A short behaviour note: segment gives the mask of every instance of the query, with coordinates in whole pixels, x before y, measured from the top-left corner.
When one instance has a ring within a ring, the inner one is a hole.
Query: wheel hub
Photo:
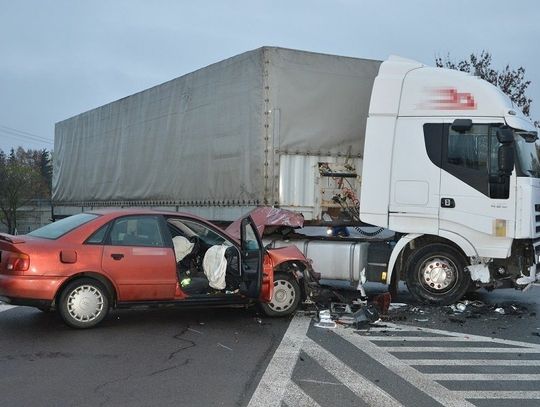
[[[433,258],[425,262],[422,270],[423,284],[435,291],[441,291],[446,289],[452,285],[455,281],[456,275],[455,266],[449,260],[441,258]]]
[[[274,290],[273,294],[272,301],[268,304],[270,308],[276,311],[283,311],[289,308],[294,303],[295,299],[295,293],[294,288],[291,283],[285,280],[275,280],[274,283]]]
[[[104,300],[101,292],[92,286],[83,285],[83,286],[78,287],[70,293],[67,303],[69,314],[75,319],[79,321],[90,321],[96,318],[100,314],[103,309]]]

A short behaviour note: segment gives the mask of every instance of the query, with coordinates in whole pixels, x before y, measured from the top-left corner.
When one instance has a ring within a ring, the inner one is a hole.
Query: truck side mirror
[[[498,128],[496,133],[499,143],[504,144],[509,144],[513,142],[514,140],[514,134],[512,130],[507,126],[503,126],[499,128]]]
[[[514,165],[514,150],[512,145],[507,142],[500,146],[498,150],[498,169],[500,177],[509,177],[513,171]]]

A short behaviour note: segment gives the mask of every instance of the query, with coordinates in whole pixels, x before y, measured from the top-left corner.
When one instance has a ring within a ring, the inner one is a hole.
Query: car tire
[[[299,305],[301,297],[301,292],[299,284],[295,277],[289,273],[277,273],[274,277],[274,284],[272,298],[269,303],[262,303],[261,306],[263,311],[267,316],[274,317],[280,317],[289,315],[293,313]]]
[[[100,282],[93,279],[86,278],[82,278],[69,283],[62,292],[60,297],[58,310],[61,317],[66,324],[71,327],[82,329],[94,327],[102,321],[108,313],[109,309],[109,295],[105,287]]]
[[[466,269],[467,263],[463,255],[457,250],[450,246],[443,244],[431,244],[421,248],[412,254],[407,263],[406,278],[406,283],[411,294],[420,302],[438,305],[448,305],[460,300],[470,287],[471,283],[470,275]]]

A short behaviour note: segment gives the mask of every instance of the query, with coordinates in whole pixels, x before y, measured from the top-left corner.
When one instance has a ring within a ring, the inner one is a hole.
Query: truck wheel
[[[107,291],[103,285],[94,279],[83,278],[74,281],[67,285],[61,294],[58,309],[60,315],[66,324],[74,328],[90,328],[96,325],[103,320],[108,313],[109,309],[109,300]]]
[[[285,273],[276,273],[274,280],[274,284],[272,298],[270,302],[261,304],[263,311],[267,316],[274,317],[279,317],[289,315],[295,311],[300,301],[301,295],[300,287],[296,279],[291,274]]]
[[[442,244],[430,244],[413,253],[408,262],[406,273],[406,283],[411,294],[418,300],[424,303],[429,303],[437,305],[448,305],[457,301],[464,295],[470,286],[471,280],[466,268],[466,261],[462,255],[455,249],[449,246]]]

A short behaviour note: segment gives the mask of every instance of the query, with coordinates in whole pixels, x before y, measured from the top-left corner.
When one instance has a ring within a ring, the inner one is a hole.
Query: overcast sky
[[[433,65],[435,57],[450,54],[452,59],[461,59],[485,49],[493,54],[495,68],[524,66],[528,80],[533,81],[527,92],[533,100],[532,116],[540,121],[540,1],[457,0],[433,1],[289,0],[258,1],[254,0],[193,1],[91,0],[0,0],[0,148],[7,152],[13,147],[53,149],[54,123],[82,112],[107,103],[237,54],[267,45],[364,58],[384,59],[393,54]]]

